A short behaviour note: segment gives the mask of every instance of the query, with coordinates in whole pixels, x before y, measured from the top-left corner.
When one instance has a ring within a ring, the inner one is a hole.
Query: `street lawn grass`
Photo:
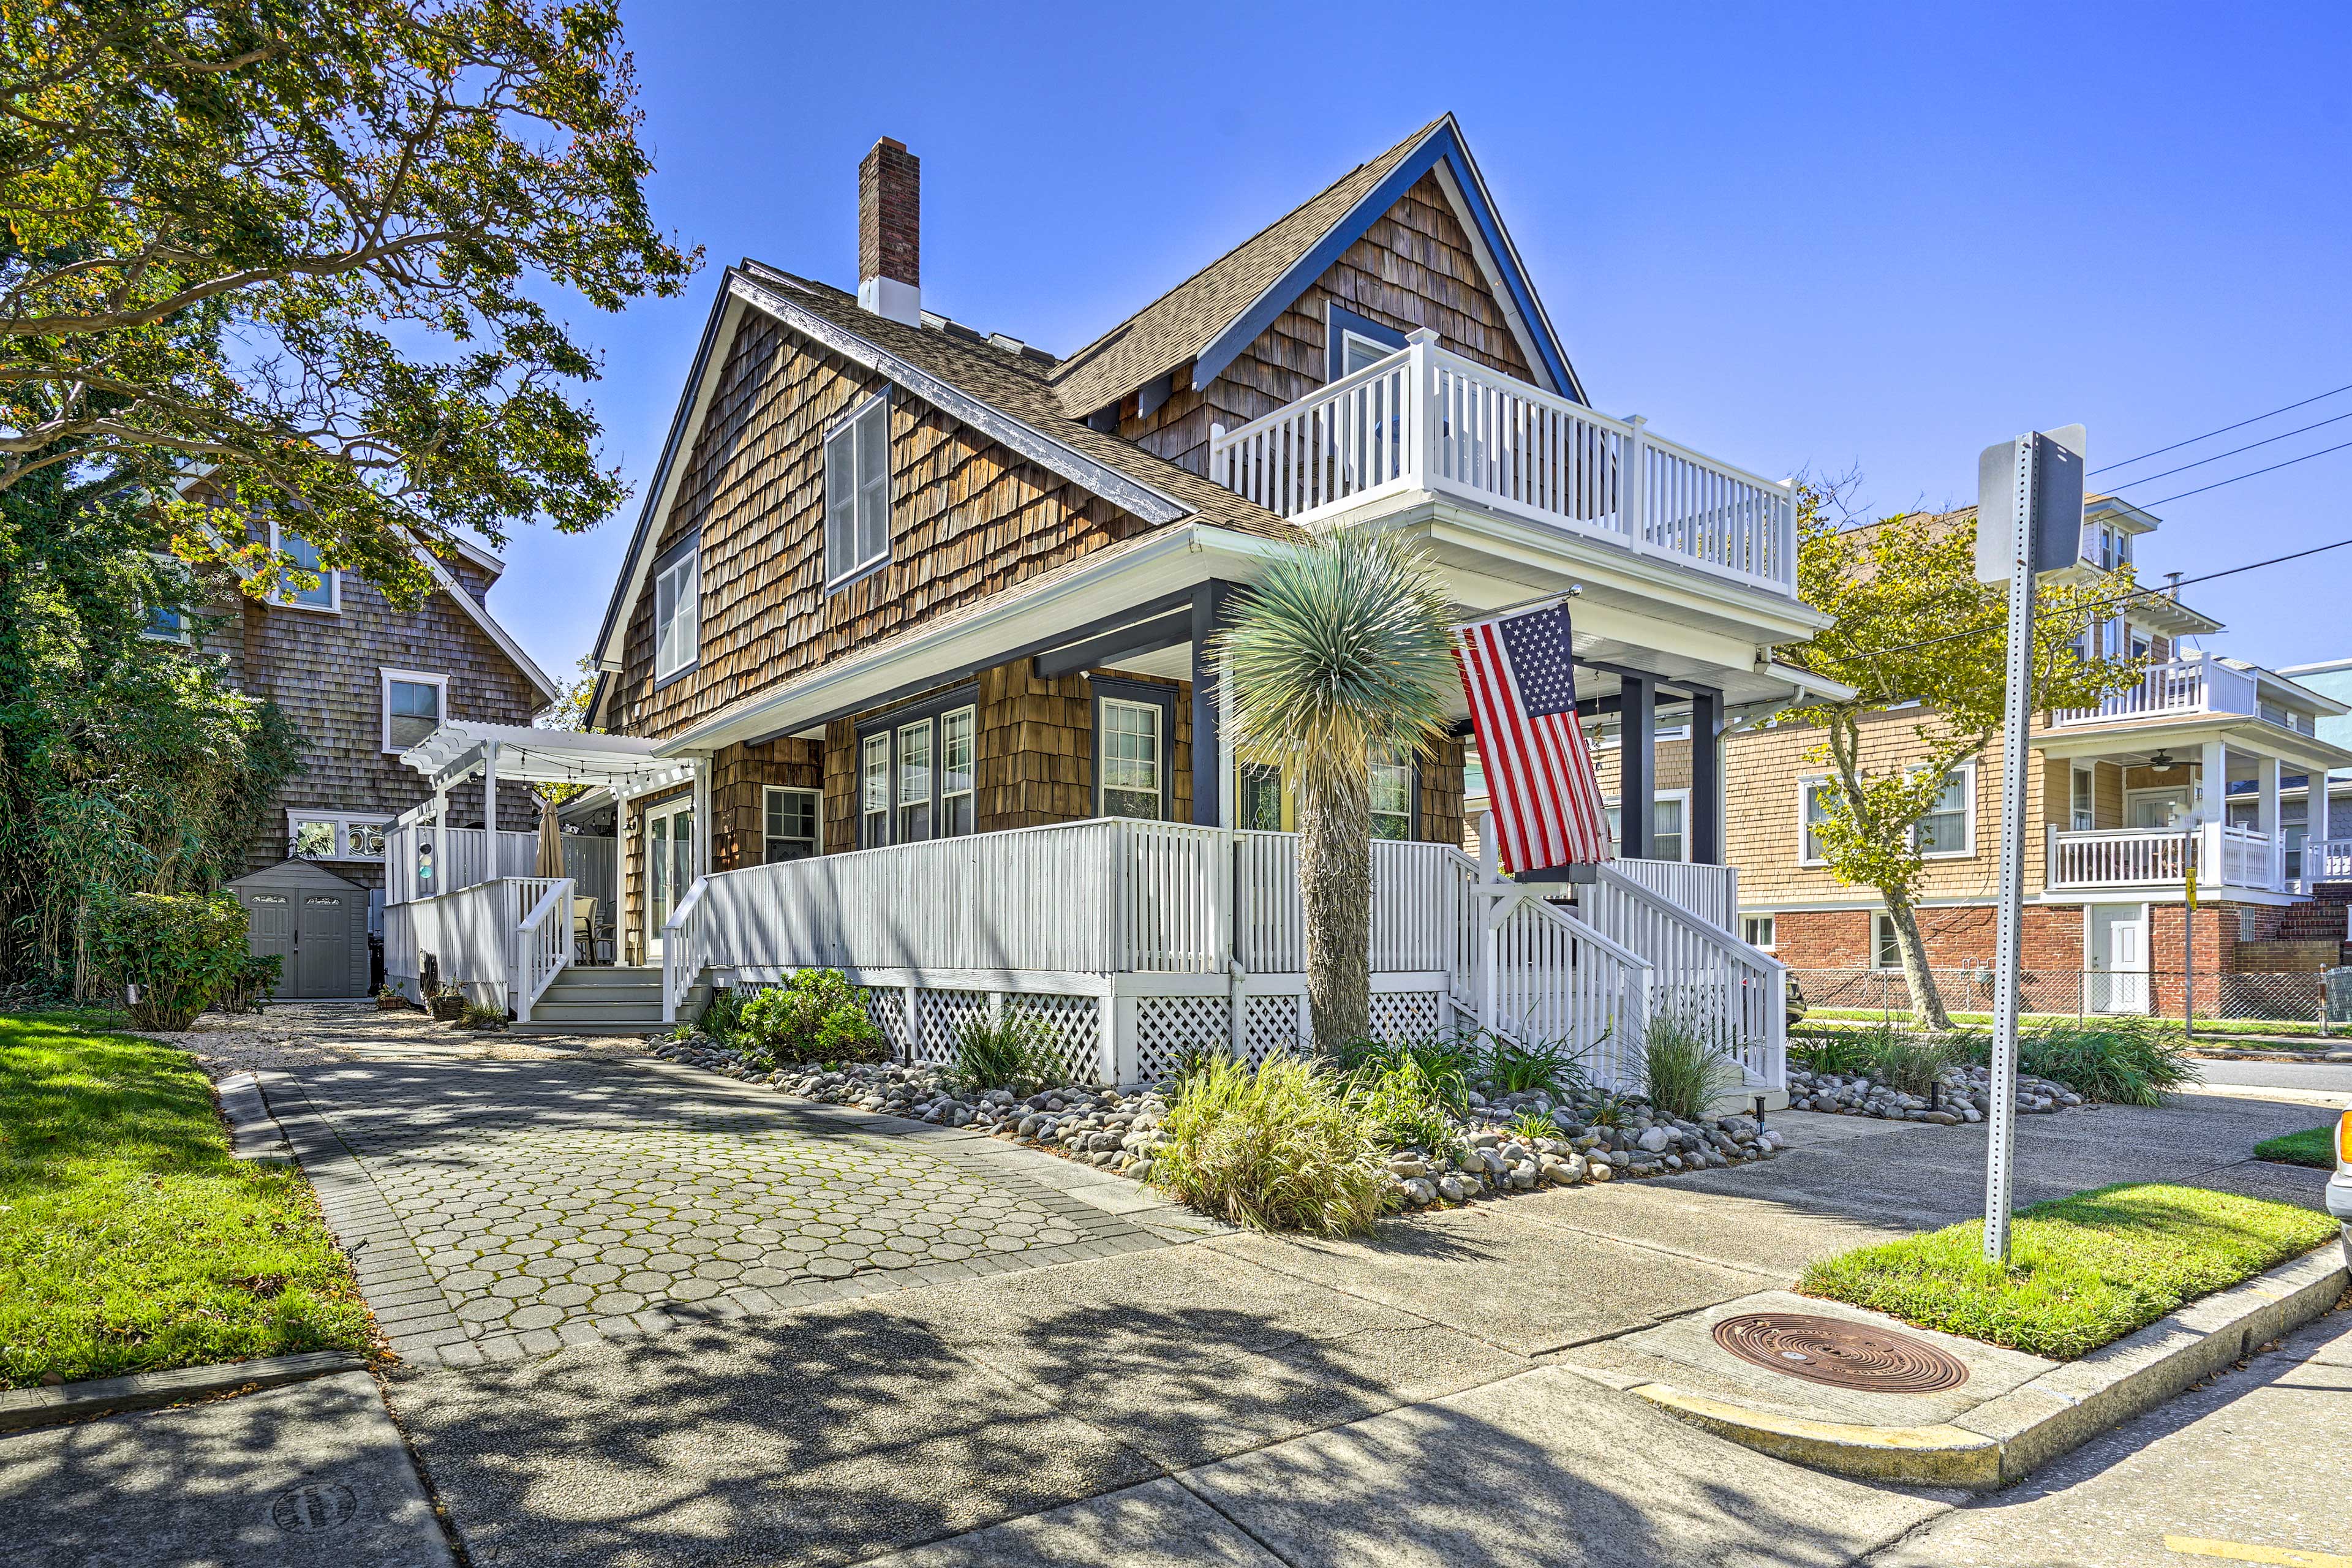
[[[307,1182],[290,1168],[234,1161],[205,1075],[184,1051],[110,1030],[89,1015],[0,1013],[0,1389],[87,1379],[322,1350],[364,1350],[373,1329],[347,1261],[331,1242]]]
[[[2334,1239],[2338,1226],[2329,1216],[2300,1206],[2179,1185],[2116,1184],[2019,1210],[2012,1222],[2011,1263],[2004,1268],[1981,1257],[1981,1220],[1852,1251],[1811,1265],[1799,1286],[1801,1292],[1879,1310],[1914,1324],[2058,1360],[2073,1360],[2143,1327],[2179,1307]]]
[[[2265,1161],[2300,1165],[2332,1171],[2336,1163],[2334,1143],[2335,1123],[2326,1125],[2267,1140],[2255,1145],[2252,1152],[2255,1158]]]

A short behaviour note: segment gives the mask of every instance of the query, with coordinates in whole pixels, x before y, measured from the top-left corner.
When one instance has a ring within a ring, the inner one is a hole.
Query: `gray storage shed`
[[[283,962],[276,995],[281,999],[349,998],[367,995],[372,967],[369,942],[369,890],[310,860],[290,859],[226,884],[247,911],[250,950],[257,955],[278,955]]]

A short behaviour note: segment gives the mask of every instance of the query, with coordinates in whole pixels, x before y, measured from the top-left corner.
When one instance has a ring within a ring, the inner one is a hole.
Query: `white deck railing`
[[[388,828],[385,837],[385,900],[388,906],[456,892],[493,879],[536,875],[539,836],[534,833],[499,831],[496,836],[495,862],[490,834],[487,829],[436,828],[429,821]],[[420,874],[429,863],[431,875]]]
[[[420,1000],[424,957],[432,955],[442,985],[465,989],[477,1002],[510,1008],[527,1022],[529,1009],[572,955],[571,879],[526,877],[484,881],[454,892],[384,907],[384,952],[387,980],[415,1000]]]
[[[1283,517],[1307,523],[1390,497],[1424,491],[1452,495],[1591,540],[1672,561],[1788,597],[1795,596],[1795,494],[1793,481],[1772,481],[1648,433],[1642,418],[1614,419],[1435,346],[1432,332],[1407,348],[1235,430],[1212,426],[1210,477]]]
[[[1692,862],[1619,858],[1608,863],[1612,870],[1659,895],[1682,910],[1727,932],[1737,932],[1738,868]]]
[[[2352,839],[2307,839],[2301,847],[2298,875],[2289,879],[2288,891],[2308,896],[2315,883],[2352,881]]]
[[[1592,868],[1594,881],[1578,884],[1578,902],[1591,927],[1649,963],[1655,972],[1654,1013],[1673,1013],[1737,1056],[1752,1087],[1778,1087],[1785,1054],[1786,999],[1783,965],[1719,924],[1702,919],[1621,869],[1622,862]]]
[[[2053,890],[2183,884],[2188,868],[2194,863],[2200,887],[2228,887],[2273,891],[2284,890],[2282,847],[2276,838],[2254,829],[2208,823],[2187,828],[2110,829],[2063,831],[2051,834],[2045,883]]]
[[[2137,684],[2105,697],[2094,708],[2053,710],[2049,720],[2053,728],[2146,718],[2213,713],[2252,716],[2258,712],[2257,689],[2252,677],[2200,654],[2150,667]]]

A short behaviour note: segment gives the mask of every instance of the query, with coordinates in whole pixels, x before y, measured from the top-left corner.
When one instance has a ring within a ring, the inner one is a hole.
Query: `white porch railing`
[[[1578,884],[1578,903],[1592,927],[1652,964],[1656,974],[1653,1011],[1675,1013],[1737,1056],[1752,1088],[1779,1087],[1784,1080],[1786,1005],[1784,968],[1779,962],[1747,943],[1723,925],[1702,919],[1620,868],[1623,862],[1592,867],[1593,881]]]
[[[2188,828],[2110,829],[2063,831],[2051,834],[2045,886],[2059,890],[2183,884],[2189,866],[2195,865],[2200,888],[2226,887],[2271,891],[2285,890],[2282,846],[2277,838],[2256,830],[2209,822]]]
[[[2149,668],[2137,684],[2109,695],[2094,708],[2053,710],[2049,718],[2053,728],[2144,718],[2211,713],[2252,716],[2259,711],[2254,679],[2200,653]]]
[[[526,832],[498,832],[494,849],[488,829],[436,829],[430,821],[391,827],[385,834],[386,904],[391,905],[452,893],[495,879],[532,877],[537,871],[538,835]],[[431,876],[419,875],[429,861]]]
[[[383,931],[387,981],[419,1001],[424,956],[433,955],[442,984],[464,989],[478,1003],[512,1008],[526,1022],[529,1009],[571,957],[571,882],[570,879],[509,878],[478,883],[455,892],[385,906]]]
[[[2308,895],[2317,882],[2352,882],[2352,839],[2306,839],[2301,849],[2298,874],[2288,881],[2288,891]]]
[[[1771,481],[1648,433],[1643,419],[1614,419],[1437,347],[1432,332],[1409,347],[1234,431],[1212,426],[1210,477],[1283,517],[1307,523],[1391,496],[1424,491],[1452,495],[1588,539],[1668,560],[1785,596],[1795,596],[1795,494],[1792,481]]]
[[[1614,872],[1660,896],[1682,910],[1727,932],[1737,932],[1738,870],[1737,867],[1659,859],[1618,858],[1608,864]]]

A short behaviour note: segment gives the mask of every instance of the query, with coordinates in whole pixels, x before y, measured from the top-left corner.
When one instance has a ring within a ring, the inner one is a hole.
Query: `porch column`
[[[1232,584],[1220,579],[1197,584],[1192,591],[1192,628],[1191,763],[1192,794],[1192,820],[1195,825],[1232,826],[1232,791],[1227,787],[1229,769],[1222,739],[1223,693],[1208,647],[1211,637],[1226,624]]]
[[[1652,849],[1652,824],[1654,795],[1654,748],[1655,687],[1653,678],[1623,672],[1621,676],[1621,730],[1620,854],[1626,858],[1648,858]]]
[[[2266,754],[2257,758],[2257,826],[2267,842],[2267,885],[2277,889],[2284,886],[2284,860],[2279,808],[2280,760],[2275,755]]]
[[[692,760],[692,808],[695,825],[691,841],[691,853],[694,869],[698,877],[709,876],[711,868],[711,846],[716,832],[711,815],[710,757],[699,756]]]
[[[2201,797],[2197,803],[2194,816],[2200,823],[2226,821],[2227,763],[2228,756],[2226,743],[2218,738],[2204,742],[2201,749],[2200,789]]]
[[[1695,863],[1719,865],[1724,861],[1723,823],[1724,805],[1720,733],[1724,703],[1721,692],[1693,688],[1691,715],[1691,753],[1689,859]]]
[[[488,875],[494,879],[500,875],[499,860],[499,842],[495,837],[497,830],[497,794],[499,743],[492,742],[486,745],[483,786],[484,828],[492,836],[487,840]]]

